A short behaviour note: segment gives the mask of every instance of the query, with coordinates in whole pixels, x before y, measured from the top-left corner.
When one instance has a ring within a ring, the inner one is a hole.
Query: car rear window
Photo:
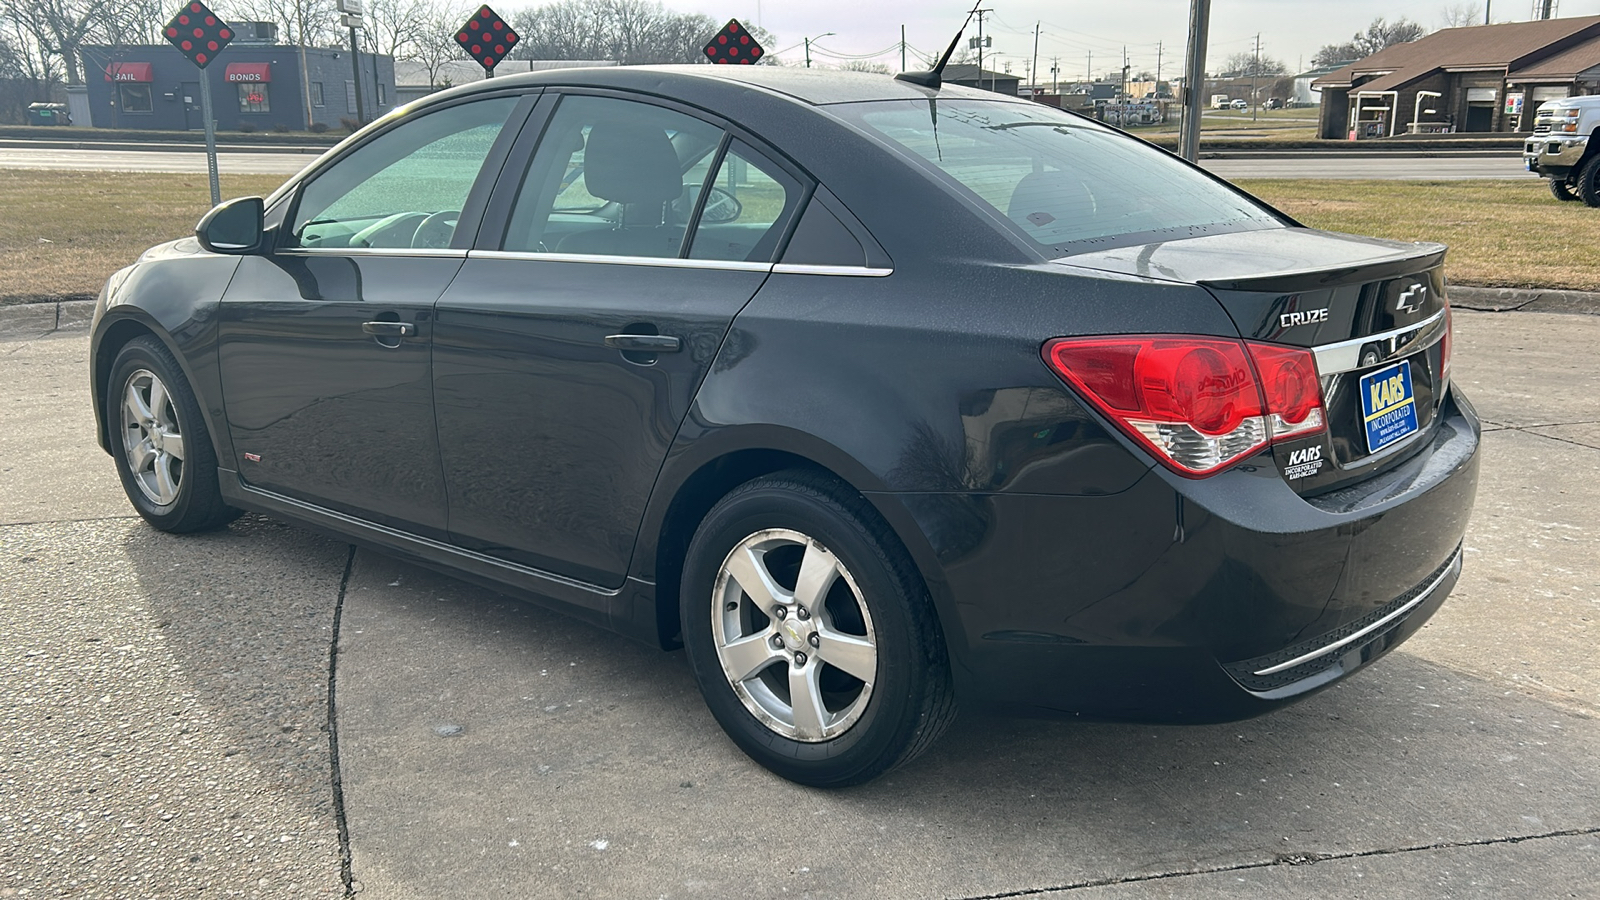
[[[1018,232],[1052,255],[1193,235],[1285,226],[1282,220],[1252,198],[1202,174],[1175,157],[1090,120],[1037,104],[937,99],[835,105],[829,110],[882,137],[912,160],[951,181],[993,209]]]

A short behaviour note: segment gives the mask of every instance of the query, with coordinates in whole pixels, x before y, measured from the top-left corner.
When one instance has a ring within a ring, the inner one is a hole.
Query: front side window
[[[1166,153],[1093,122],[1037,104],[943,99],[936,101],[893,101],[837,105],[832,110],[874,132],[912,161],[936,173],[946,183],[997,211],[1017,231],[1052,256],[1182,236],[1283,227],[1282,221],[1250,197],[1209,178]]]
[[[449,248],[463,206],[495,141],[518,102],[516,97],[501,97],[457,105],[413,119],[370,140],[302,187],[286,246],[308,248]]]
[[[269,85],[265,83],[238,83],[239,111],[243,113],[261,113],[270,112],[269,91]]]
[[[522,183],[503,246],[504,250],[646,257],[677,257],[681,253],[684,235],[723,135],[721,129],[684,114],[638,102],[602,97],[572,96],[563,98],[544,135]]]
[[[151,86],[147,84],[136,83],[130,84],[118,84],[118,95],[121,111],[131,113],[149,113],[153,111]]]

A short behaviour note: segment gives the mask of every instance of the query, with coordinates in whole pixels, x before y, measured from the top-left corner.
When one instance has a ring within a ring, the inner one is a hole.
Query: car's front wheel
[[[933,742],[955,715],[945,644],[926,591],[896,538],[865,500],[834,480],[808,472],[786,472],[758,479],[733,490],[710,511],[693,538],[686,558],[680,603],[684,642],[699,686],[714,717],[737,745],[758,762],[787,779],[814,786],[835,787],[865,782],[911,759]]]
[[[1576,201],[1580,199],[1579,194],[1564,176],[1548,178],[1550,192],[1555,199],[1566,202]]]
[[[1578,171],[1574,181],[1575,192],[1586,205],[1592,207],[1600,207],[1600,155],[1596,155],[1587,160]]]
[[[181,533],[215,528],[237,518],[239,511],[223,503],[220,494],[215,453],[196,399],[170,351],[152,336],[135,338],[122,347],[113,362],[106,402],[105,418],[112,430],[112,452],[125,492],[138,513],[159,530]]]

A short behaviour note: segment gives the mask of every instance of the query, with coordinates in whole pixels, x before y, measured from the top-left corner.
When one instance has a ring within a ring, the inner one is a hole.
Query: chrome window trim
[[[1415,324],[1384,332],[1311,348],[1315,358],[1318,374],[1324,376],[1356,371],[1360,367],[1361,348],[1367,344],[1398,339],[1421,331],[1441,323],[1447,312],[1442,309],[1428,318]]]
[[[724,260],[705,260],[670,257],[643,257],[616,255],[517,251],[472,250],[466,255],[473,259],[516,260],[620,265],[770,273],[773,268],[773,263]]]
[[[411,248],[316,248],[294,247],[274,251],[274,255],[285,256],[341,256],[451,258],[466,259],[468,251],[459,249]]]
[[[878,268],[858,266],[826,265],[777,263],[773,268],[773,274],[823,275],[832,276],[883,277],[893,274],[893,268]]]
[[[1452,574],[1459,574],[1463,550],[1459,546],[1453,555],[1452,562],[1414,599],[1364,628],[1339,640],[1287,661],[1252,673],[1257,676],[1265,676],[1284,671],[1353,643],[1378,630],[1406,614],[1431,596],[1443,581]]]

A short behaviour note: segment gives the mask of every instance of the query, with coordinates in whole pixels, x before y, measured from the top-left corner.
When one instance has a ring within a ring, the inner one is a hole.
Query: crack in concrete
[[[1093,888],[1223,873],[1247,871],[1283,866],[1311,865],[1320,862],[1390,856],[1427,851],[1515,844],[1545,839],[1591,835],[1600,835],[1600,826],[1583,828],[1565,829],[1536,834],[1462,841],[1450,841],[1403,847],[1329,853],[1282,853],[1270,860],[1143,875],[1101,878],[1048,887],[1033,888],[964,897],[955,900],[1002,900]]]
[[[58,525],[126,520],[139,518],[138,514],[127,514],[123,515],[104,516],[75,519],[55,519],[19,522],[0,522],[0,528],[13,527],[26,527],[46,525]]]
[[[338,651],[342,613],[357,548],[350,544],[345,567],[339,586],[333,620],[329,654],[327,704],[331,786],[338,834],[341,876],[346,900],[355,897],[352,860],[339,754],[336,703],[336,690]]]

